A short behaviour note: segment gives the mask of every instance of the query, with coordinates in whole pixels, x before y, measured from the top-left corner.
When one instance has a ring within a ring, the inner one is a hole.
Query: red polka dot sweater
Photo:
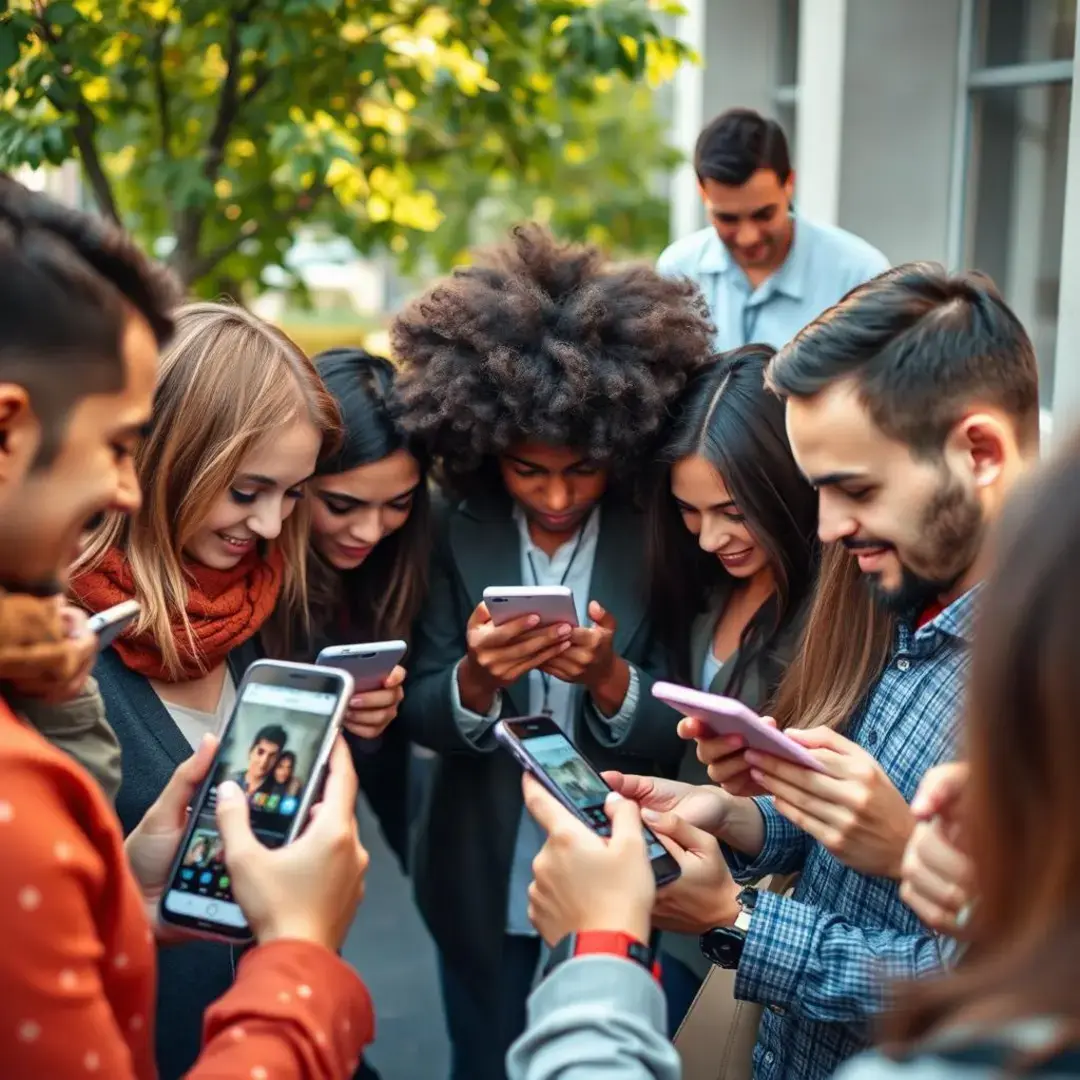
[[[5,1080],[94,1078],[154,1080],[155,949],[140,892],[127,864],[119,824],[97,785],[81,767],[16,718],[0,700],[0,928],[0,1059]],[[188,1076],[258,1080],[327,1080],[351,1077],[363,1048],[373,1038],[374,1022],[369,994],[353,969],[328,950],[310,943],[279,941],[247,952],[234,985],[205,1015],[203,1052]]]

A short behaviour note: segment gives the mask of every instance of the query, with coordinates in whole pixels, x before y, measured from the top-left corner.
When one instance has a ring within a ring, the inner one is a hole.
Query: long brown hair
[[[855,558],[839,543],[823,547],[817,582],[798,649],[781,682],[770,710],[781,728],[825,726],[841,731],[863,702],[886,665],[894,635],[895,618],[870,595]]]
[[[1062,1021],[1059,1046],[1080,1044],[1080,995],[1075,987],[1080,958],[1080,728],[1077,718],[1080,685],[1077,644],[1080,639],[1080,442],[1074,442],[1064,457],[1043,472],[1009,508],[995,546],[995,564],[981,599],[966,719],[967,754],[971,771],[964,822],[975,871],[977,904],[974,910],[969,951],[956,975],[902,989],[890,1034],[900,1044],[909,1044],[931,1032],[972,1022],[987,1029],[1018,1019],[1053,1017]]]
[[[192,649],[196,643],[185,613],[188,588],[182,552],[255,444],[297,416],[306,415],[323,436],[326,448],[336,445],[339,415],[309,359],[287,336],[238,306],[195,302],[176,313],[176,333],[161,363],[154,400],[151,432],[135,454],[135,467],[144,502],[135,517],[113,516],[96,529],[72,571],[73,578],[96,565],[109,547],[121,547],[129,563],[141,609],[135,632],[151,634],[161,651],[167,670],[177,676],[182,669],[171,626],[173,618],[184,622]],[[302,502],[286,521],[275,543],[286,561],[281,604],[303,614],[307,608],[306,552],[310,513]]]

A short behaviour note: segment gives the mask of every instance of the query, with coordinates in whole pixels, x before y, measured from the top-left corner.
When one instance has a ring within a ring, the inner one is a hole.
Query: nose
[[[753,247],[760,241],[761,235],[761,229],[748,220],[740,223],[736,236],[736,244],[740,247]]]
[[[698,535],[699,547],[708,554],[713,554],[721,550],[725,547],[730,536],[730,530],[724,526],[723,521],[710,514],[705,514],[702,518],[701,528]]]
[[[819,498],[819,518],[818,535],[822,543],[833,543],[854,535],[858,532],[859,525],[843,507],[836,505],[836,501],[823,489]]]
[[[572,494],[569,485],[563,477],[555,477],[548,483],[545,495],[545,500],[548,511],[554,514],[564,513],[572,504]]]
[[[265,499],[256,501],[256,508],[248,518],[246,523],[248,528],[257,536],[265,540],[274,540],[280,535],[285,516],[281,501],[273,499]]]
[[[351,538],[364,545],[375,545],[382,539],[384,532],[381,509],[372,507],[361,511],[350,524],[349,534]]]
[[[109,509],[130,516],[138,512],[142,503],[141,491],[133,460],[129,456],[121,462],[118,467],[113,499]]]

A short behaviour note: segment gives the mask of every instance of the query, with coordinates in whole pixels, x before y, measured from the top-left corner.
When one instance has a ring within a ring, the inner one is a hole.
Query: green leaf
[[[69,0],[52,0],[45,9],[45,16],[48,23],[63,28],[83,21],[82,17]]]
[[[0,22],[0,71],[9,81],[11,77],[11,70],[19,60],[20,52],[21,37],[9,21]]]

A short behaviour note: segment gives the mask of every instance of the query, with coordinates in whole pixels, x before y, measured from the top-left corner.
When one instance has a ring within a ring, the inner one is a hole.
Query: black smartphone
[[[501,720],[494,728],[495,739],[566,808],[601,836],[609,836],[612,828],[603,806],[612,789],[549,716]],[[651,831],[643,827],[652,868],[658,887],[678,879],[681,872],[677,862]]]
[[[331,750],[354,687],[349,673],[338,669],[260,660],[248,669],[238,689],[236,705],[222,735],[216,757],[193,803],[188,827],[178,850],[160,906],[161,921],[200,936],[246,943],[252,936],[242,910],[234,899],[215,814],[217,785],[228,778],[237,782],[248,797],[252,830],[260,841],[271,849],[291,842],[299,832],[320,792]]]

